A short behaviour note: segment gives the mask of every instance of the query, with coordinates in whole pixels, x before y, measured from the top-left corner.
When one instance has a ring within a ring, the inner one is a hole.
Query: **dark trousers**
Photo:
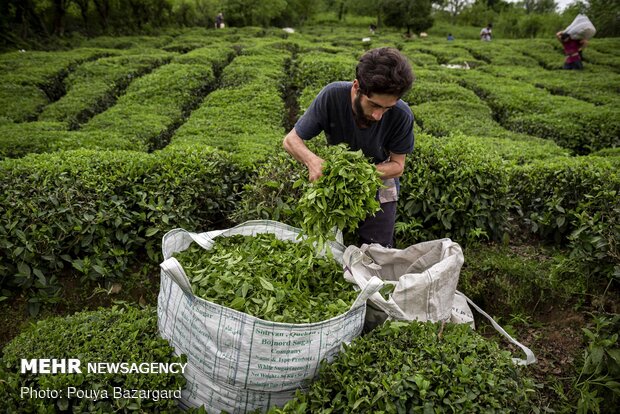
[[[358,234],[360,244],[364,244],[378,243],[385,247],[393,247],[394,241],[394,226],[395,224],[397,201],[381,203],[381,210],[377,212],[374,216],[369,216],[359,225]]]
[[[582,70],[583,68],[583,66],[582,61],[578,60],[570,63],[564,63],[563,69],[574,70]]]

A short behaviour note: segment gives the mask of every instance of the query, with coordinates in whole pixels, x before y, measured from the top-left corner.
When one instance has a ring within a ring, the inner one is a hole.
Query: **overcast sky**
[[[575,0],[555,0],[555,1],[558,6],[558,11],[562,11],[566,6],[574,1]],[[506,1],[515,3],[516,2],[521,0],[506,0]]]

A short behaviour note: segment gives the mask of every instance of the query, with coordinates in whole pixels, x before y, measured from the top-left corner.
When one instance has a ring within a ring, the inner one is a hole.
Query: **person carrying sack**
[[[587,45],[587,40],[583,39],[578,40],[576,39],[572,39],[569,34],[561,31],[555,35],[562,44],[566,58],[562,69],[571,70],[583,70],[582,56],[581,51]]]
[[[596,33],[596,29],[587,16],[579,14],[567,28],[555,34],[562,44],[566,57],[563,69],[569,69],[583,70],[583,60],[582,51],[586,46],[588,42]]]

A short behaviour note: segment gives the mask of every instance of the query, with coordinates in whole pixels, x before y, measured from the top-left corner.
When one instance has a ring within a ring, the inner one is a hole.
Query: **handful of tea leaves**
[[[299,180],[294,184],[295,188],[305,184],[306,187],[297,207],[301,212],[302,218],[301,228],[308,241],[317,243],[318,250],[322,251],[327,241],[335,239],[333,228],[354,230],[358,228],[360,221],[380,210],[380,204],[376,197],[378,189],[382,186],[380,175],[375,166],[367,161],[361,150],[349,151],[345,145],[330,146],[322,155],[325,160],[321,178],[309,184],[303,180]]]
[[[292,323],[309,323],[323,321],[346,312],[354,302],[358,294],[342,276],[342,267],[332,256],[318,256],[314,246],[308,243],[279,240],[271,232],[250,236],[235,235],[215,238],[213,246],[208,251],[193,243],[187,250],[173,254],[183,267],[197,296],[218,304],[270,321]]]

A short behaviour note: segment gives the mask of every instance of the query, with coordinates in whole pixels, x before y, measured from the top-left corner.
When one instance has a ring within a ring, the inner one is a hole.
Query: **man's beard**
[[[353,112],[354,114],[354,118],[357,124],[361,128],[368,128],[378,121],[368,119],[364,114],[363,108],[362,108],[360,95],[358,94],[354,100],[354,108]]]

